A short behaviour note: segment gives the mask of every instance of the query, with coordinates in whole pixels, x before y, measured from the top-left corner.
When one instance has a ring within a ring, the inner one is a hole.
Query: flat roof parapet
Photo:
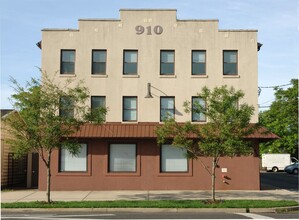
[[[177,9],[145,9],[147,8],[139,9],[132,9],[128,8],[130,9],[121,9],[118,11],[177,11]]]

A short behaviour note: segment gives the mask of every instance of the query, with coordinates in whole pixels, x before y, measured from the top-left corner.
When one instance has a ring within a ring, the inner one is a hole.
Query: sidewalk
[[[211,191],[187,190],[180,191],[176,190],[154,191],[131,191],[125,190],[123,191],[51,191],[51,199],[54,201],[101,201],[124,200],[193,200],[198,199],[202,200],[211,198]],[[299,191],[279,190],[270,190],[252,191],[236,190],[234,191],[216,191],[216,198],[229,200],[230,199],[267,200],[294,200],[299,202]],[[41,201],[46,201],[46,191],[30,190],[17,190],[13,191],[7,191],[1,192],[1,203],[18,202]]]

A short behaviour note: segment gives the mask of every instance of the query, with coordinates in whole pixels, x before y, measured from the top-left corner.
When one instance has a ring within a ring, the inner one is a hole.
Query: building
[[[38,154],[34,153],[29,153],[20,158],[15,158],[13,153],[7,140],[14,138],[10,132],[10,126],[6,123],[5,119],[13,114],[18,114],[17,111],[10,109],[1,109],[1,188],[38,188]]]
[[[179,122],[192,121],[199,124],[207,122],[203,115],[184,113],[183,102],[187,100],[191,102],[203,101],[195,97],[204,85],[211,88],[225,84],[245,91],[245,102],[255,107],[255,113],[251,120],[252,124],[258,121],[258,53],[257,30],[218,30],[218,20],[177,20],[176,10],[142,10],[126,9],[120,11],[120,19],[79,19],[79,29],[42,29],[42,70],[55,78],[56,82],[60,83],[70,78],[77,82],[83,79],[91,92],[90,107],[103,105],[109,108],[105,125],[86,125],[75,135],[83,145],[80,154],[76,159],[65,150],[53,152],[51,190],[120,190],[211,189],[211,178],[198,161],[187,160],[183,155],[184,152],[166,145],[158,146],[156,142],[155,128],[167,114],[171,115]],[[260,188],[258,146],[260,141],[277,137],[272,134],[256,134],[250,137],[255,144],[255,155],[246,157],[221,158],[217,175],[220,177],[223,173],[230,178],[226,184],[219,177],[216,183],[217,190],[236,189],[256,190]],[[46,169],[40,161],[39,190],[46,190]],[[210,158],[201,158],[206,162]]]

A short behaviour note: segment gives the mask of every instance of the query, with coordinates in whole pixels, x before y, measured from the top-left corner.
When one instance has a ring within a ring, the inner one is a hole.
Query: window
[[[161,155],[160,159],[161,159],[160,165],[161,167],[160,168],[161,172],[188,172],[188,161],[185,155],[186,155],[186,151],[187,150],[176,147],[175,147],[171,145],[162,145],[161,148]]]
[[[123,97],[123,121],[137,121],[137,97]]]
[[[124,53],[124,59],[123,74],[126,75],[137,75],[137,61],[138,51],[132,50],[125,50]]]
[[[160,75],[174,75],[174,51],[161,51],[160,58]]]
[[[105,109],[106,105],[105,100],[105,96],[91,96],[91,109],[94,109],[104,107]]]
[[[168,118],[174,118],[175,112],[175,108],[174,97],[161,97],[160,100],[160,121],[162,121]]]
[[[109,151],[109,172],[136,172],[136,144],[110,144]]]
[[[63,117],[72,118],[74,117],[74,103],[71,97],[67,96],[64,96],[60,97],[60,104],[59,115]]]
[[[106,73],[106,50],[93,50],[92,53],[92,74],[97,75],[105,75]]]
[[[77,155],[73,155],[66,149],[62,148],[60,152],[60,172],[74,171],[85,172],[87,171],[87,144],[81,144],[81,149],[80,147],[79,152]]]
[[[206,51],[192,51],[192,75],[205,75],[206,73]]]
[[[223,75],[236,75],[238,74],[238,70],[237,66],[238,62],[238,55],[237,51],[223,51]]]
[[[60,74],[74,74],[75,72],[75,50],[61,50],[61,65]]]
[[[202,113],[195,112],[197,111],[195,110],[199,108],[197,106],[199,105],[203,107],[205,107],[205,102],[202,98],[198,97],[192,97],[192,121],[194,122],[198,121],[199,122],[201,121],[202,122],[206,121],[206,116]]]

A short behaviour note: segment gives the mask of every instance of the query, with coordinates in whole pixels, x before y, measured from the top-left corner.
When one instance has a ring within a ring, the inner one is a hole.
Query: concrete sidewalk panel
[[[1,190],[1,202],[5,203],[10,202],[16,202],[20,201],[25,198],[32,196],[37,193],[38,193],[38,190],[16,190],[12,191],[6,191],[2,192]]]
[[[162,191],[149,191],[149,200],[197,200],[210,199],[211,197],[211,193],[208,191],[201,191],[193,190],[195,191],[189,190],[166,190]]]
[[[133,191],[127,190],[129,191],[93,191],[87,195],[84,199],[84,201],[102,201],[121,200],[147,200],[148,196],[148,192],[146,191]]]

